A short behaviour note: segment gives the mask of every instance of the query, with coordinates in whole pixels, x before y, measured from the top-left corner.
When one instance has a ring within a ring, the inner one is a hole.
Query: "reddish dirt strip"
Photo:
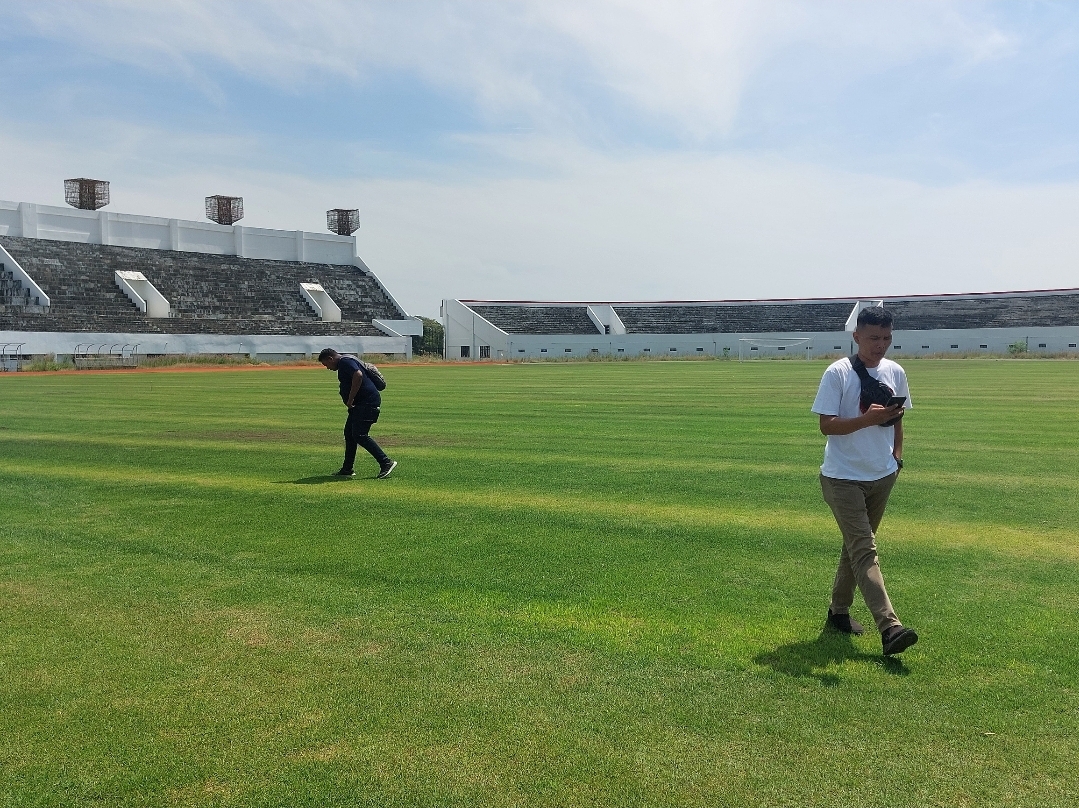
[[[292,370],[306,369],[313,370],[325,370],[321,365],[305,364],[266,364],[264,365],[182,365],[148,368],[68,369],[52,371],[22,371],[0,374],[0,378],[11,376],[69,375],[100,374],[133,374],[190,372],[195,373],[206,372]],[[430,362],[404,363],[398,362],[378,363],[378,367],[462,366],[512,364],[508,362],[488,361],[455,361],[451,362]]]

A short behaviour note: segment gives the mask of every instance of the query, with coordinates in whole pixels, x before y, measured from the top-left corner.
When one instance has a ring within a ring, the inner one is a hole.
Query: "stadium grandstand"
[[[5,368],[38,357],[129,360],[162,354],[236,354],[269,359],[307,358],[329,344],[348,352],[411,355],[412,336],[422,334],[422,321],[409,316],[357,254],[355,236],[266,229],[0,201],[0,353]]]
[[[521,301],[442,300],[446,357],[451,359],[550,358],[593,355],[775,357],[808,357],[853,353],[852,333],[858,310],[868,305],[882,305],[895,315],[893,353],[907,355],[1031,352],[1049,354],[1076,352],[1079,341],[1079,289],[912,296],[907,297],[714,301],[682,301],[619,303],[576,303]]]

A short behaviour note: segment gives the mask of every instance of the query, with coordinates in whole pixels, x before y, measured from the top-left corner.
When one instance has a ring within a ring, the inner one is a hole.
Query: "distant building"
[[[1032,352],[1051,353],[1076,352],[1079,341],[1079,289],[892,297],[872,300],[850,298],[735,301],[678,301],[615,303],[582,303],[523,301],[443,300],[442,309],[447,359],[553,358],[585,355],[773,357],[843,355],[855,351],[851,336],[857,311],[863,306],[881,303],[896,316],[892,354],[913,355],[972,353],[1006,353],[1019,342]]]
[[[411,355],[411,336],[422,334],[422,321],[409,316],[357,254],[355,236],[275,230],[0,201],[0,359],[49,355],[67,358],[77,355],[241,354],[275,359],[310,356],[329,344],[347,352]]]

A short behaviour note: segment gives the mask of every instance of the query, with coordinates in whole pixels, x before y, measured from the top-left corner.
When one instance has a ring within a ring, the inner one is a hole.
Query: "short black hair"
[[[331,348],[324,348],[320,353],[318,358],[320,362],[324,361],[329,358],[341,355],[335,349]]]
[[[893,324],[893,315],[881,306],[865,307],[858,313],[856,331],[867,325],[891,328]]]

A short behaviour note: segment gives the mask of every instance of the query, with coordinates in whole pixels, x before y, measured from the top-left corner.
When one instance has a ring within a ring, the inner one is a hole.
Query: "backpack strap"
[[[868,370],[859,356],[856,354],[849,357],[852,368],[860,378],[861,386],[861,401],[864,410],[872,404],[886,405],[894,393],[891,389],[869,374]],[[902,414],[880,426],[892,426],[902,418]]]
[[[855,354],[849,357],[849,362],[851,363],[852,369],[856,372],[864,386],[867,382],[867,380],[871,380],[871,384],[876,381],[869,373],[863,362],[857,354]]]

